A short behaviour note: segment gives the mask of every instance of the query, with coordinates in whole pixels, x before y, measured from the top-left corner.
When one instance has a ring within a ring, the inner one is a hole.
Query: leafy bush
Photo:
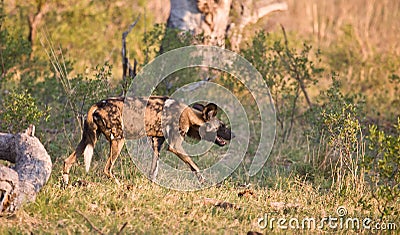
[[[360,120],[362,115],[364,106],[362,100],[356,95],[351,96],[345,95],[341,92],[341,84],[336,74],[332,74],[332,84],[326,91],[322,91],[316,100],[318,104],[304,114],[307,125],[304,125],[305,134],[310,141],[308,155],[314,155],[307,158],[312,160],[311,165],[327,176],[332,178],[333,182],[332,186],[340,192],[348,186],[351,187],[357,185],[361,175],[361,170],[358,165],[363,156],[363,150],[364,142]],[[349,179],[353,184],[347,184]]]
[[[367,176],[371,184],[371,188],[373,193],[373,197],[378,201],[380,213],[384,216],[390,216],[388,215],[400,216],[399,211],[395,210],[397,204],[400,197],[400,172],[399,174],[400,166],[400,118],[398,118],[397,125],[395,125],[394,133],[390,134],[386,133],[383,131],[378,130],[376,125],[372,125],[369,130],[368,140],[370,141],[368,147],[370,151],[365,157],[363,164],[367,171]]]
[[[285,31],[283,30],[285,40],[268,38],[264,32],[259,32],[253,39],[251,46],[241,51],[244,56],[261,74],[264,78],[269,88],[273,98],[276,110],[277,120],[281,131],[280,133],[283,141],[287,140],[291,134],[294,123],[296,118],[304,108],[300,97],[302,94],[307,105],[311,108],[312,104],[307,90],[311,84],[316,84],[318,75],[324,70],[316,66],[310,55],[312,47],[304,43],[302,49],[299,51],[295,48],[290,47]],[[320,53],[317,50],[315,57],[318,62]]]
[[[5,82],[10,80],[10,78],[16,75],[18,71],[28,68],[29,59],[32,51],[29,41],[24,38],[22,30],[16,29],[14,34],[11,34],[9,30],[3,27],[5,21],[4,4],[2,0],[0,3],[0,89],[4,87]]]
[[[68,107],[67,112],[68,115],[63,115],[63,118],[74,117],[78,122],[78,126],[83,127],[84,118],[90,106],[99,101],[115,94],[110,82],[112,75],[112,65],[105,61],[105,64],[101,66],[96,66],[91,74],[87,75],[79,74],[69,80],[68,75],[58,76],[58,81],[62,85],[64,94],[62,94],[65,98],[65,103]]]
[[[27,128],[29,124],[33,124],[37,125],[43,120],[47,120],[49,117],[48,113],[50,109],[41,109],[36,105],[36,101],[26,90],[20,91],[14,90],[7,94],[1,104],[3,112],[0,112],[0,121],[2,129],[8,132],[14,133],[19,132]]]
[[[112,92],[111,86],[110,82],[112,78],[112,65],[106,62],[102,66],[98,65],[94,68],[92,73],[88,76],[84,76],[80,74],[71,79],[71,84],[72,88],[71,92],[73,99],[73,101],[76,105],[78,107],[84,106],[85,104],[90,105],[94,104],[100,100],[108,97]]]

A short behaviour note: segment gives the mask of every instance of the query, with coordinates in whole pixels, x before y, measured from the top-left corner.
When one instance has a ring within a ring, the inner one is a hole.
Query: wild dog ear
[[[203,116],[204,119],[208,121],[209,120],[213,117],[215,117],[217,113],[217,105],[213,103],[208,103],[210,104],[207,104],[204,108],[202,112]]]
[[[204,110],[204,105],[198,103],[194,103],[196,104],[193,104],[192,108],[197,110],[201,112]]]

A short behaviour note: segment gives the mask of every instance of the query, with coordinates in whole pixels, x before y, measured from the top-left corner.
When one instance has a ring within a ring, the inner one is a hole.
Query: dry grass
[[[329,216],[335,217],[337,208],[342,205],[348,210],[348,217],[364,218],[368,217],[378,222],[381,218],[377,203],[373,198],[367,183],[363,179],[362,174],[341,177],[340,183],[345,190],[338,190],[322,172],[335,166],[331,164],[330,153],[325,151],[325,146],[312,150],[304,140],[293,139],[283,145],[274,148],[273,157],[258,175],[250,179],[246,177],[242,168],[220,186],[194,192],[172,191],[151,183],[137,170],[130,159],[126,157],[118,160],[115,171],[123,183],[120,187],[100,174],[105,160],[95,159],[90,175],[83,174],[83,167],[75,168],[72,173],[76,179],[80,176],[90,184],[78,184],[62,190],[60,183],[62,160],[65,156],[57,158],[50,181],[39,194],[36,202],[26,206],[13,215],[0,217],[0,233],[92,233],[99,232],[107,234],[120,232],[121,228],[123,233],[143,233],[158,234],[193,233],[242,234],[248,231],[271,232],[283,232],[279,229],[269,230],[262,230],[256,222],[266,214],[278,218],[300,218],[312,217],[320,219]],[[336,0],[287,0],[290,11],[281,15],[274,15],[273,21],[282,23],[288,31],[294,32],[301,40],[306,39],[326,51],[342,49],[346,51],[357,50],[361,62],[370,66],[350,64],[340,72],[350,82],[352,78],[357,77],[357,82],[366,82],[379,80],[392,72],[399,73],[400,43],[398,39],[400,32],[400,2],[387,0],[356,0],[352,1]],[[394,58],[394,72],[377,62],[385,61],[386,55]],[[370,232],[326,228],[322,230],[312,230],[312,232]],[[387,83],[378,84],[375,88],[361,88],[373,95],[374,90],[382,90],[382,86],[387,88]],[[211,201],[230,203],[238,207],[228,208],[220,207]],[[301,164],[310,165],[321,172],[310,172],[299,167]],[[346,39],[346,28],[352,25],[352,36]],[[98,149],[107,149],[106,144],[100,142]],[[101,150],[99,155],[104,156],[108,150]],[[361,158],[364,153],[361,151],[357,157]],[[400,204],[396,203],[397,209],[400,212]],[[384,59],[376,60],[381,54]],[[90,68],[95,65],[84,64]],[[121,71],[119,67],[115,66],[116,70]],[[349,83],[355,85],[361,83]],[[322,177],[318,179],[310,177]]]
[[[327,46],[333,43],[341,36],[343,27],[347,25],[353,25],[356,32],[357,38],[365,56],[375,53],[388,52],[390,51],[400,55],[400,44],[398,37],[400,30],[400,21],[396,20],[400,17],[400,2],[385,0],[369,0],[371,1],[359,0],[350,1],[340,0],[335,1],[327,0],[288,0],[289,7],[289,11],[283,14],[276,14],[273,19],[268,19],[277,22],[281,22],[288,30],[292,30],[306,37],[312,36],[319,44]]]
[[[283,14],[279,13],[258,23],[263,29],[281,34],[279,24],[283,25],[291,34],[290,42],[299,44],[306,40],[314,49],[319,48],[322,52],[322,64],[328,73],[333,71],[339,74],[343,83],[344,91],[354,94],[359,93],[363,95],[368,103],[367,110],[370,116],[375,119],[383,117],[395,120],[400,113],[392,106],[398,106],[399,99],[397,94],[399,87],[390,82],[389,77],[393,74],[400,74],[400,42],[398,38],[400,31],[400,1],[374,0],[369,1],[361,0],[348,1],[342,0],[333,1],[329,0],[288,0],[289,11]],[[326,79],[322,79],[317,90],[319,91],[322,85],[327,83]],[[331,77],[326,74],[326,78]]]
[[[131,160],[125,153],[117,162],[115,172],[123,184],[117,185],[101,173],[106,160],[95,158],[90,173],[86,175],[82,165],[72,168],[72,185],[65,189],[61,187],[61,176],[62,158],[55,161],[53,173],[48,183],[39,194],[35,202],[25,206],[14,215],[0,217],[0,233],[93,233],[114,234],[121,231],[128,234],[167,234],[186,233],[197,234],[201,233],[212,234],[242,234],[248,231],[268,232],[282,232],[286,230],[278,228],[275,221],[274,228],[261,229],[257,221],[263,217],[274,218],[297,219],[314,218],[318,221],[328,216],[337,217],[338,206],[344,206],[347,211],[346,218],[370,218],[375,222],[380,221],[379,205],[373,200],[369,189],[363,180],[350,175],[340,178],[343,190],[338,190],[337,184],[327,187],[297,172],[294,165],[288,167],[282,159],[291,158],[300,150],[295,150],[286,154],[288,146],[281,146],[274,153],[269,162],[258,175],[250,179],[244,178],[242,168],[220,185],[199,191],[187,192],[170,190],[152,183],[138,171]],[[288,230],[292,232],[364,232],[368,230],[332,229],[327,226],[323,228]],[[289,146],[302,145],[300,141],[290,140]],[[97,148],[102,156],[106,154],[107,149]],[[293,159],[293,162],[306,161],[301,159]]]
[[[301,218],[312,217],[319,219],[329,216],[337,216],[336,210],[339,205],[345,205],[349,216],[362,218],[371,215],[374,220],[378,220],[378,214],[373,211],[367,213],[357,202],[367,196],[366,194],[349,194],[344,197],[338,197],[336,193],[320,191],[317,186],[297,178],[273,177],[274,184],[270,187],[262,187],[252,186],[244,188],[229,180],[220,186],[194,192],[182,192],[169,190],[151,183],[140,174],[124,180],[124,184],[118,186],[96,173],[90,174],[86,179],[96,181],[85,185],[76,185],[65,189],[59,188],[59,175],[55,173],[39,195],[35,203],[28,205],[11,217],[0,217],[1,226],[0,232],[25,233],[92,233],[98,230],[105,234],[117,233],[126,222],[123,233],[132,233],[171,234],[182,233],[243,234],[250,230],[264,232],[272,230],[262,230],[256,222],[266,214],[278,218]],[[215,204],[215,200],[236,206],[226,207]],[[325,228],[329,231],[341,231],[329,229]]]

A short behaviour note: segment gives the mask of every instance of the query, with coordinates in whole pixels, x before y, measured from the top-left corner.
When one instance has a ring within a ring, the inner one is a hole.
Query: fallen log
[[[16,134],[0,133],[0,160],[4,160],[16,164],[12,167],[7,167],[0,164],[0,212],[12,212],[21,207],[23,203],[35,201],[36,195],[49,179],[52,168],[52,163],[50,157],[41,142],[34,135],[35,126],[31,125],[24,133]]]

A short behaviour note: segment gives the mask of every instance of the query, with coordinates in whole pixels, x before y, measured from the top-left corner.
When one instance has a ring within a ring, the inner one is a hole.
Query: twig
[[[306,90],[306,87],[303,80],[300,78],[299,73],[297,70],[296,66],[293,63],[292,65],[293,69],[292,67],[291,69],[289,64],[289,69],[293,71],[296,74],[295,79],[297,80],[304,95],[307,103],[311,110],[312,108],[312,104],[308,94]],[[290,53],[288,45],[288,41],[285,29],[283,25],[281,23],[281,27],[283,34],[285,42],[286,49],[286,53]]]
[[[0,63],[2,71],[0,75],[0,86],[1,84],[1,80],[5,78],[6,74],[5,64],[3,56],[3,47],[0,47]],[[0,31],[2,30],[3,22],[4,22],[3,19],[5,16],[3,13],[4,12],[0,12]],[[1,8],[4,9],[4,0],[1,0],[0,3]],[[2,45],[5,45],[5,41],[4,43],[0,41],[1,46]]]
[[[40,40],[41,44],[51,63],[53,67],[56,79],[61,83],[62,87],[67,98],[67,102],[66,103],[70,108],[74,114],[78,125],[82,134],[83,130],[83,123],[80,118],[81,113],[75,103],[75,99],[72,87],[68,77],[68,72],[65,60],[61,47],[59,47],[58,51],[60,55],[57,55],[56,51],[50,36],[47,31],[42,29]],[[49,49],[46,49],[48,45]]]
[[[129,222],[125,222],[120,229],[117,234],[118,235],[122,234],[123,229],[125,228],[128,223]]]
[[[78,210],[74,210],[83,217],[96,232],[98,232],[98,233],[103,235],[104,233],[91,222],[83,213]]]
[[[2,71],[0,75],[0,83],[1,85],[1,80],[5,78],[6,74],[5,62],[4,61],[3,54],[3,50],[4,49],[0,48],[0,63]],[[0,31],[1,29],[1,24],[0,26]]]
[[[134,67],[133,69],[126,54],[126,38],[128,35],[138,22],[140,18],[140,14],[138,16],[134,22],[130,25],[129,26],[128,30],[124,31],[122,35],[122,46],[121,53],[122,57],[123,73],[123,94],[121,95],[125,96],[128,88],[129,87],[130,79],[128,82],[127,77],[128,75],[132,80],[136,75],[137,60],[134,60]]]
[[[284,142],[289,139],[289,137],[291,133],[294,123],[294,121],[295,117],[294,117],[297,101],[299,97],[299,89],[300,85],[299,84],[296,88],[296,95],[293,101],[293,104],[291,112],[291,116],[290,125],[283,137],[283,142]]]

